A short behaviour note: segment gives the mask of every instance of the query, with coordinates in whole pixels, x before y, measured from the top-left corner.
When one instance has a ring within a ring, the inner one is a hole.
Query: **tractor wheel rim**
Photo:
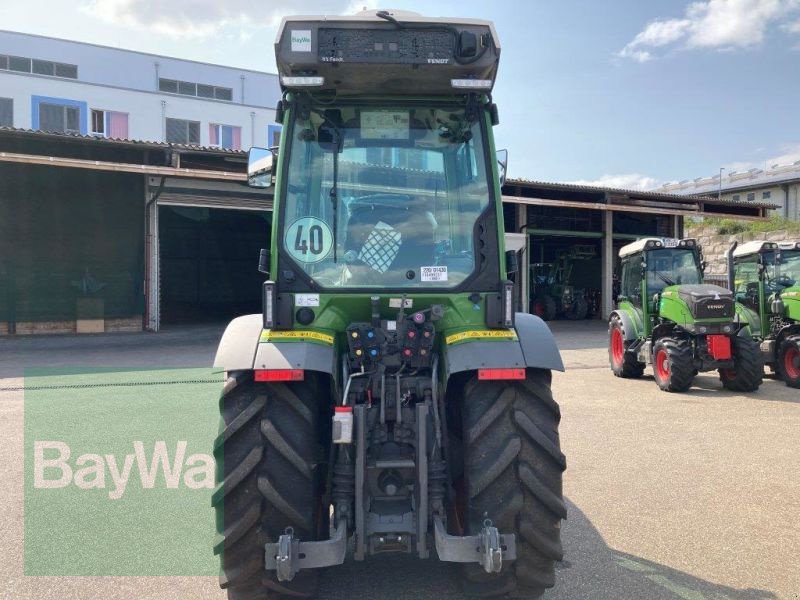
[[[670,368],[669,359],[668,355],[666,351],[662,349],[657,353],[656,360],[656,370],[658,375],[661,380],[665,380],[669,379],[670,375]]]
[[[787,350],[784,357],[784,367],[787,375],[792,379],[796,379],[800,378],[800,350],[795,346]]]
[[[535,304],[534,302],[533,310],[535,315],[541,317],[543,316],[545,312],[545,308],[543,303],[541,302],[536,302]]]
[[[612,358],[616,366],[621,366],[624,358],[624,343],[621,331],[617,329],[612,330],[611,341]]]

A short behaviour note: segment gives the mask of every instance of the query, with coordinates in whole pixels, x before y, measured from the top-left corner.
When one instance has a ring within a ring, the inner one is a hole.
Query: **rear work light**
[[[487,369],[478,369],[478,380],[524,380],[526,377],[526,373],[525,368],[491,368]]]
[[[254,380],[258,382],[283,382],[304,381],[304,369],[277,369],[275,370],[255,370],[254,375]]]
[[[314,76],[281,76],[281,81],[284,86],[289,87],[318,87],[324,85],[324,77]]]
[[[492,89],[492,80],[476,79],[452,79],[451,82],[452,87],[458,89]]]

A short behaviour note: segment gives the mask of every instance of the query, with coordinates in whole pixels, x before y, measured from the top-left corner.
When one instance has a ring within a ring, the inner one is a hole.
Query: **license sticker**
[[[292,258],[301,263],[316,263],[322,261],[331,252],[333,245],[333,236],[329,225],[324,221],[315,217],[304,217],[293,222],[286,230],[284,240],[285,248]]]
[[[673,248],[678,246],[678,240],[673,238],[665,238],[664,241],[664,246],[667,248]]]
[[[390,298],[389,303],[390,308],[401,308],[401,298]],[[413,308],[413,299],[405,299],[405,301],[403,304],[403,308]]]
[[[448,281],[448,270],[446,266],[422,266],[420,269],[420,279],[424,282],[444,282]]]
[[[296,294],[295,299],[295,305],[299,307],[318,307],[320,304],[319,294]]]
[[[311,52],[312,50],[311,30],[291,30],[291,48],[292,52]]]

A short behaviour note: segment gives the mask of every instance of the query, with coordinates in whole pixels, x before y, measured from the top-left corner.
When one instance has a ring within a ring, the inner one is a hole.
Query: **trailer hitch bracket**
[[[434,518],[434,532],[436,549],[440,560],[448,562],[473,563],[479,563],[487,573],[496,573],[501,571],[504,560],[511,561],[516,560],[516,542],[514,534],[501,534],[489,518],[484,520],[483,527],[478,535],[470,536],[453,536],[448,534],[440,517],[437,514]]]
[[[318,568],[338,565],[344,562],[347,548],[346,529],[346,521],[341,519],[331,539],[323,541],[302,542],[295,537],[293,529],[288,527],[275,543],[265,543],[265,570],[276,571],[278,581],[291,581],[298,572],[303,569]]]

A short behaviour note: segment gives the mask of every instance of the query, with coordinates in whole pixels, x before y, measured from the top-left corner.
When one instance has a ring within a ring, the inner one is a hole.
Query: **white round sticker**
[[[325,221],[315,217],[305,217],[295,221],[286,229],[284,242],[284,246],[288,253],[297,261],[303,263],[315,263],[324,259],[332,251],[333,239],[331,229]]]

